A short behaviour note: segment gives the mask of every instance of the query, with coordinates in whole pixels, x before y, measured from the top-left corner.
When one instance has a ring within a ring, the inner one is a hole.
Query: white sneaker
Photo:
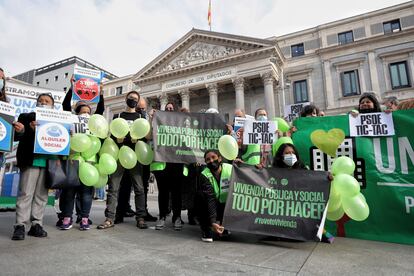
[[[178,231],[182,230],[183,226],[182,225],[182,221],[180,217],[178,217],[178,219],[177,217],[173,223],[174,225],[174,230]]]
[[[157,223],[155,227],[156,230],[162,230],[164,228],[165,224],[165,217],[161,218],[157,221]]]

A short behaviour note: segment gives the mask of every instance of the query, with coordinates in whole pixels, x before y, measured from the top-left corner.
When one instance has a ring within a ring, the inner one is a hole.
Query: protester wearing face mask
[[[56,224],[57,227],[62,230],[68,230],[72,228],[72,218],[74,203],[76,206],[76,212],[77,218],[76,223],[80,223],[79,230],[89,230],[92,222],[89,218],[93,198],[94,188],[89,186],[83,185],[81,182],[81,185],[73,188],[68,188],[62,189],[59,199],[59,207],[61,211],[58,215],[59,220]],[[88,102],[84,101],[78,101],[75,105],[74,110],[75,114],[79,117],[76,121],[71,130],[71,134],[80,133],[86,133],[86,126],[88,119],[92,113],[92,109]],[[72,111],[71,103],[72,97],[72,87],[66,94],[62,106],[64,111]],[[100,90],[100,96],[95,113],[102,115],[104,111],[104,100],[102,91],[102,84]],[[84,124],[81,128],[80,124]],[[79,125],[79,128],[74,126]]]
[[[160,230],[164,229],[167,216],[169,212],[170,197],[171,195],[172,211],[173,212],[172,221],[174,230],[179,231],[182,229],[181,209],[182,205],[182,187],[184,179],[188,172],[183,164],[175,163],[153,162],[150,167],[157,181],[158,193],[159,217],[155,227],[156,230]],[[175,105],[170,101],[165,107],[165,112],[175,112]]]
[[[221,155],[217,150],[209,150],[205,152],[204,157],[207,167],[202,171],[199,178],[198,191],[196,196],[197,206],[196,212],[200,225],[202,233],[202,241],[207,242],[213,242],[213,234],[222,235],[227,233],[222,225],[223,215],[231,177],[232,165],[223,162]]]
[[[306,169],[305,165],[302,162],[299,157],[299,155],[294,145],[293,144],[285,143],[280,146],[275,155],[273,162],[273,167],[283,168],[296,169]]]
[[[137,223],[136,226],[140,229],[146,229],[148,227],[145,221],[145,197],[142,176],[142,166],[138,161],[134,168],[130,169],[124,169],[118,161],[118,164],[116,172],[110,176],[108,184],[107,203],[105,214],[106,219],[102,224],[98,225],[98,229],[104,229],[113,227],[118,203],[118,197],[120,185],[123,176],[126,174],[130,177],[134,191],[135,196],[136,218]],[[126,94],[126,100],[125,98],[126,107],[125,111],[120,113],[119,115],[115,115],[113,119],[120,118],[125,119],[128,123],[132,124],[132,122],[141,117],[139,113],[136,112],[136,108],[140,99],[140,94],[136,91],[131,91]],[[136,141],[132,140],[129,134],[123,139],[117,139],[113,137],[117,142],[119,148],[123,146],[127,146],[134,150]]]
[[[20,169],[19,189],[16,204],[16,220],[12,240],[25,240],[25,227],[31,224],[28,235],[36,237],[47,237],[47,232],[42,228],[44,211],[48,198],[48,190],[45,185],[47,159],[52,157],[46,155],[34,154],[34,146],[36,122],[36,112],[24,113],[19,115],[18,121],[14,123],[15,135],[14,139],[19,142],[16,155],[17,165]],[[54,100],[51,94],[40,94],[37,99],[37,107],[50,108],[54,108]]]

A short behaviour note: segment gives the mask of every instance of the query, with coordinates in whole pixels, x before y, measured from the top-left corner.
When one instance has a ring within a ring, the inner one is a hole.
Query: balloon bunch
[[[136,120],[129,126],[125,119],[120,118],[114,119],[109,126],[107,121],[102,115],[94,114],[89,119],[88,125],[91,135],[79,133],[74,134],[71,138],[70,144],[71,148],[75,153],[70,155],[70,159],[79,161],[79,177],[83,184],[87,186],[104,187],[107,183],[108,179],[108,175],[113,174],[117,168],[117,160],[119,160],[121,166],[127,169],[133,168],[139,162],[145,165],[149,165],[153,159],[153,152],[150,146],[142,141],[136,142],[135,151],[127,146],[122,146],[119,150],[118,146],[112,138],[108,137],[109,131],[115,138],[124,138],[129,132],[132,139],[140,139],[146,136],[150,130],[150,126],[148,121],[142,118]],[[94,165],[84,161],[94,162],[99,161]],[[100,138],[105,139],[101,146]]]
[[[360,192],[360,186],[357,180],[352,176],[355,169],[355,162],[350,158],[345,156],[341,156],[334,161],[332,165],[331,171],[334,177],[334,179],[331,184],[327,216],[328,219],[332,221],[336,221],[342,218],[344,214],[356,221],[364,221],[369,215],[369,207],[364,197]]]

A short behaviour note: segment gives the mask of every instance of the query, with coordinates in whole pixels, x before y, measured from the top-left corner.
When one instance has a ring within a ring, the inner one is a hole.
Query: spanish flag
[[[211,32],[211,0],[209,0],[208,15],[208,24]]]

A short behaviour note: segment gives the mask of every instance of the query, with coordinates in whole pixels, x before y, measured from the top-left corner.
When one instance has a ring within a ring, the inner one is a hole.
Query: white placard
[[[275,122],[271,121],[260,121],[246,120],[244,125],[243,140],[243,144],[260,144],[258,145],[267,144],[272,144],[277,140],[276,134],[277,126]]]
[[[246,118],[240,117],[235,117],[234,120],[234,129],[233,129],[235,133],[235,137],[239,145],[243,144],[242,143],[242,130],[244,126],[244,124],[246,120]]]
[[[303,107],[304,107],[310,104],[309,102],[304,102],[306,103],[299,103],[295,104],[285,105],[284,110],[284,116],[285,120],[289,122],[293,122],[293,120],[299,117],[300,117],[300,113],[302,112]]]
[[[350,114],[349,119],[350,135],[351,137],[366,136],[391,136],[395,134],[394,126],[393,122],[392,113],[386,113],[380,112],[382,113],[372,113],[360,114],[355,117]]]

